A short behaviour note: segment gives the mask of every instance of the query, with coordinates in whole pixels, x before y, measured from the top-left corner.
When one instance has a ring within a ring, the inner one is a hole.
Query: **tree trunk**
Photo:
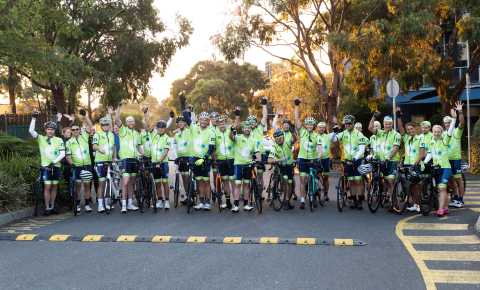
[[[449,97],[449,93],[448,82],[445,82],[445,84],[441,83],[436,86],[436,91],[439,97],[440,105],[441,103],[442,113],[445,114],[449,114],[450,109],[452,106],[452,100],[458,98],[458,96],[455,98],[451,98],[452,96]]]
[[[53,102],[57,109],[57,111],[62,113],[66,112],[66,107],[65,94],[63,85],[57,84],[56,84],[53,86],[52,93]]]
[[[78,87],[74,85],[72,85],[69,87],[68,94],[68,100],[67,113],[70,114],[74,114],[76,110],[77,104],[77,99]]]
[[[15,104],[16,96],[16,89],[18,85],[18,76],[13,67],[9,66],[8,69],[8,83],[9,101],[11,109],[12,114],[16,114],[16,102]]]

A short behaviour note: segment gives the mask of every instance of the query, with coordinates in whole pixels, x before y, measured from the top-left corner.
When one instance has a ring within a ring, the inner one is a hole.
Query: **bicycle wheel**
[[[175,174],[174,191],[174,207],[176,208],[178,207],[179,197],[179,189],[180,175],[178,172]]]
[[[77,208],[78,204],[78,200],[77,193],[76,191],[74,178],[71,178],[70,182],[69,183],[69,187],[70,195],[72,199],[73,210],[74,216],[77,216],[78,214]]]
[[[194,194],[194,186],[193,182],[195,182],[191,177],[189,180],[189,183],[187,187],[186,197],[187,199],[187,212],[189,215],[194,204],[193,196]]]
[[[381,196],[379,187],[378,180],[374,180],[371,185],[370,189],[367,193],[367,204],[369,209],[372,214],[376,212],[380,206],[381,202]]]
[[[345,197],[346,193],[345,190],[344,177],[340,177],[339,180],[337,187],[337,210],[340,212],[342,212],[346,202]]]
[[[106,214],[110,214],[112,199],[112,190],[111,181],[108,177],[105,182],[105,185],[103,195],[103,204],[105,211]],[[110,204],[107,204],[107,199],[109,199]]]
[[[158,199],[157,197],[156,184],[154,179],[152,175],[150,175],[149,180],[150,185],[150,189],[151,193],[150,194],[150,198],[153,208],[154,213],[157,213],[158,210],[156,204]],[[167,192],[166,194],[168,194]]]
[[[222,180],[220,175],[219,174],[216,176],[215,183],[215,198],[217,205],[217,207],[220,214],[222,211],[222,200],[223,196],[222,185]]]
[[[271,198],[271,202],[270,203],[274,210],[276,211],[280,211],[282,207],[283,203],[281,197],[283,194],[281,190],[281,178],[278,174],[274,174],[271,179],[271,183],[272,182],[269,194]]]
[[[258,185],[255,179],[252,179],[252,188],[251,186],[252,191],[252,195],[254,199],[255,207],[258,214],[261,214],[263,210],[261,196],[259,192]]]
[[[404,182],[401,181],[403,180],[398,179],[395,183],[392,195],[392,210],[398,214],[402,214],[406,208],[407,207],[408,197],[407,190],[405,190],[404,186]]]
[[[135,195],[140,212],[142,213],[144,212],[143,208],[144,204],[144,189],[143,185],[142,178],[140,175],[137,179],[136,177],[135,188]]]
[[[434,195],[433,190],[433,186],[430,181],[428,183],[424,185],[424,190],[422,191],[420,205],[420,211],[424,216],[428,216],[431,211],[433,207],[433,197]]]
[[[40,210],[43,203],[43,196],[42,198],[43,192],[43,182],[39,179],[37,179],[33,184],[32,192],[32,196],[34,205],[34,215],[35,217],[38,216]]]
[[[316,199],[317,199],[320,206],[323,207],[326,205],[326,202],[324,194],[322,194],[322,189],[320,186],[321,183],[323,187],[323,183],[322,182],[317,176],[314,180],[315,184],[316,192],[315,190]]]
[[[314,176],[310,175],[308,176],[307,187],[307,194],[309,206],[310,211],[313,212],[314,208],[315,198],[316,193],[313,177]]]

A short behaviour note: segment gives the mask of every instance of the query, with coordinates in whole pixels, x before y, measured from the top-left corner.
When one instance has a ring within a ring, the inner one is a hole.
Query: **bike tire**
[[[372,214],[376,213],[381,203],[381,196],[378,181],[373,181],[373,182],[367,194],[367,204],[369,209]]]
[[[194,201],[193,198],[194,190],[194,186],[193,182],[194,182],[190,177],[190,180],[188,186],[186,197],[187,199],[187,214],[190,214],[191,211],[193,206]]]
[[[310,212],[313,212],[314,210],[314,206],[316,191],[315,193],[314,182],[313,178],[310,174],[308,177],[307,186],[307,194]]]
[[[426,185],[425,183],[424,189],[421,195],[420,210],[421,214],[424,216],[428,216],[430,213],[433,207],[433,187],[431,183],[427,183]]]
[[[144,211],[143,206],[144,190],[143,186],[142,179],[143,178],[139,177],[137,179],[136,177],[135,188],[135,195],[137,202],[139,210],[142,214]]]
[[[397,180],[394,185],[394,187],[392,195],[392,208],[394,212],[398,214],[402,214],[405,210],[407,206],[408,198],[408,196],[403,183],[401,180]]]
[[[276,176],[272,176],[272,186],[270,189],[271,193],[269,193],[271,197],[271,203],[272,207],[275,211],[279,211],[282,209],[283,203],[281,196],[281,194],[282,194],[280,190],[281,184],[281,180],[278,175],[274,175]]]
[[[261,214],[263,212],[263,208],[262,203],[261,196],[259,192],[258,185],[255,179],[253,179],[252,182],[252,193],[254,200],[256,210],[258,214]]]
[[[345,205],[345,190],[344,185],[343,178],[342,176],[339,180],[337,187],[337,209],[339,212],[343,212],[343,209]]]
[[[180,179],[179,181],[180,175],[178,172],[175,175],[174,193],[174,207],[176,208],[178,207],[179,199],[179,185]]]
[[[33,185],[33,191],[32,189],[33,194],[34,204],[34,215],[35,217],[39,215],[39,212],[42,205],[42,203],[43,197],[42,199],[43,191],[43,182],[40,180],[36,180]]]
[[[103,204],[105,211],[106,215],[110,214],[110,209],[108,209],[109,206],[111,209],[112,197],[111,191],[112,193],[111,183],[110,179],[107,179],[105,183],[105,185],[103,195]],[[107,206],[107,197],[110,198],[110,205]]]
[[[150,194],[151,197],[150,197],[152,205],[153,205],[153,212],[156,213],[158,212],[158,209],[156,205],[158,199],[157,197],[156,184],[154,178],[153,180],[153,176],[150,176],[149,180],[151,193]]]

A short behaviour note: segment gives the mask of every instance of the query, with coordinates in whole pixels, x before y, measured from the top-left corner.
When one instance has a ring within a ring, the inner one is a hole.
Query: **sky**
[[[151,94],[160,101],[168,97],[171,84],[174,80],[184,77],[195,63],[202,60],[212,60],[215,55],[217,60],[223,59],[221,54],[210,41],[210,37],[222,32],[226,25],[230,22],[235,5],[233,0],[155,0],[155,4],[160,14],[161,18],[169,28],[175,28],[175,16],[179,14],[189,19],[194,29],[189,45],[177,52],[163,77],[157,74],[152,79],[150,83],[151,89]],[[245,61],[257,65],[260,70],[264,70],[265,62],[274,60],[266,54],[257,50],[250,50],[245,57]]]

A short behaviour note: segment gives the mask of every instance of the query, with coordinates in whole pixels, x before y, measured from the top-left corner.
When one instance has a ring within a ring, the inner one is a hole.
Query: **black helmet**
[[[355,121],[355,117],[352,115],[348,115],[344,116],[343,120],[343,124],[353,124]]]
[[[44,128],[47,129],[52,129],[56,130],[57,129],[57,125],[56,123],[52,121],[47,121],[49,122],[44,123]]]
[[[276,129],[274,132],[273,137],[276,138],[284,136],[284,132],[280,129]]]
[[[161,120],[157,122],[156,127],[159,128],[165,128],[167,127],[167,123],[163,120]]]
[[[182,122],[186,122],[186,120],[184,116],[178,116],[176,120],[176,123]]]

